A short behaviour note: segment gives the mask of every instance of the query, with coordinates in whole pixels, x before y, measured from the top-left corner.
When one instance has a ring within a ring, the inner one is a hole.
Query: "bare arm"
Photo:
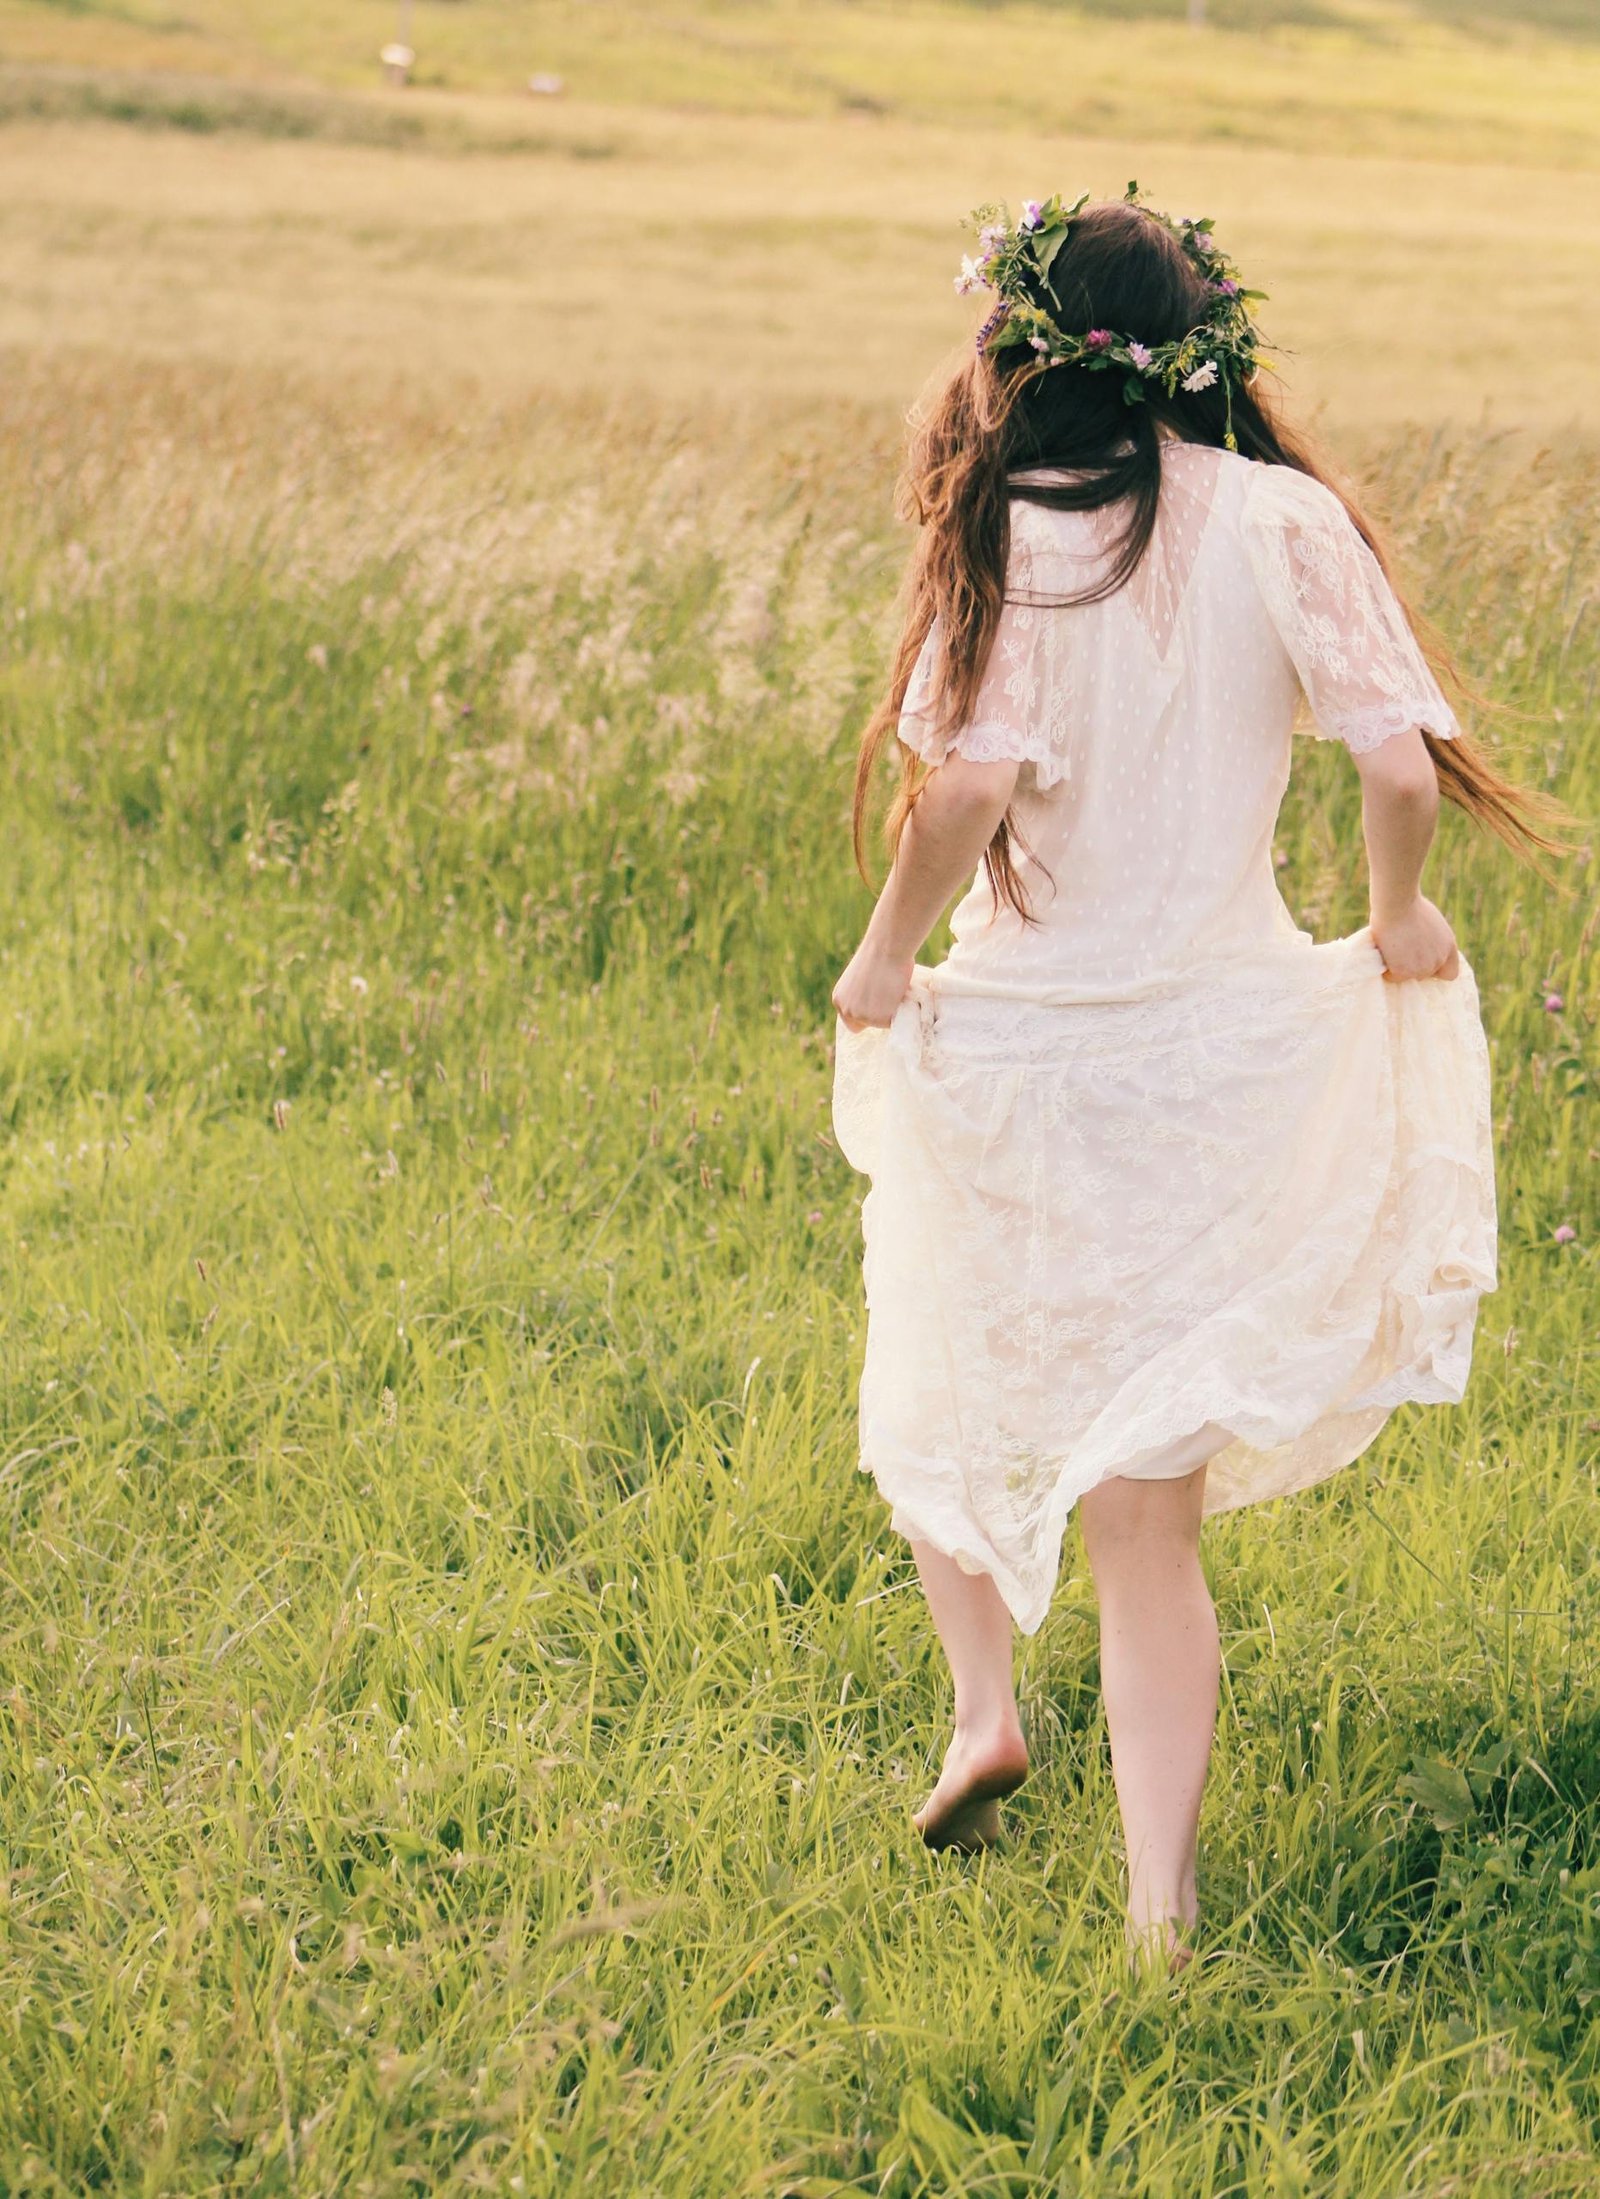
[[[1440,911],[1420,893],[1421,874],[1433,839],[1439,804],[1438,777],[1419,730],[1413,727],[1353,757],[1362,785],[1364,833],[1368,859],[1371,930],[1385,962],[1385,976],[1396,981],[1432,976],[1455,978],[1460,965],[1453,931]]]
[[[833,1005],[849,1030],[888,1025],[908,988],[915,955],[956,891],[972,877],[1013,795],[1020,764],[1015,760],[979,763],[953,753],[930,774],[904,828],[895,861],[857,950],[832,992]]]

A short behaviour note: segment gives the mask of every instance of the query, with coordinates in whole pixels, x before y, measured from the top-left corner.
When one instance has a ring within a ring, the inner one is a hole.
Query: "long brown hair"
[[[888,685],[862,736],[855,781],[852,830],[857,867],[870,884],[863,843],[879,758],[896,731],[913,669],[936,616],[942,637],[932,675],[940,736],[969,718],[1001,615],[1010,549],[1009,501],[1014,495],[1057,509],[1093,509],[1127,499],[1128,520],[1100,576],[1080,593],[1054,598],[1056,607],[1100,601],[1128,582],[1153,539],[1161,490],[1163,427],[1189,441],[1223,447],[1229,421],[1223,386],[1169,395],[1152,380],[1144,403],[1126,404],[1121,373],[1049,367],[1017,346],[994,353],[972,350],[914,422],[896,497],[901,514],[921,526],[907,579],[903,622]],[[1052,266],[1050,309],[1065,329],[1107,327],[1155,345],[1180,338],[1203,320],[1208,302],[1202,277],[1169,229],[1133,204],[1107,201],[1084,208]],[[1549,878],[1535,851],[1566,852],[1550,829],[1575,822],[1558,800],[1507,780],[1467,734],[1443,741],[1422,730],[1443,794]],[[1378,531],[1306,438],[1286,425],[1261,375],[1232,395],[1232,427],[1238,452],[1256,462],[1295,468],[1332,488],[1392,583],[1393,559]],[[983,856],[993,894],[1034,922],[1014,861],[1017,828],[1008,808]],[[1442,682],[1483,712],[1499,709],[1466,680],[1440,635],[1407,608],[1425,653]],[[902,747],[902,777],[885,822],[886,844],[895,851],[928,769]],[[1012,482],[1011,472],[1046,467],[1074,470],[1072,481]]]

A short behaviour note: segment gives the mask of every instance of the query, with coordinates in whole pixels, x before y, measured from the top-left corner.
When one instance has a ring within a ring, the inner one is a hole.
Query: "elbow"
[[[1383,792],[1397,806],[1420,815],[1437,810],[1439,795],[1437,776],[1430,762],[1424,770],[1408,766],[1382,780]]]
[[[1386,741],[1364,756],[1356,758],[1364,789],[1369,796],[1375,795],[1398,808],[1420,814],[1437,807],[1439,796],[1438,774],[1419,732],[1414,730],[1405,738]]]
[[[952,753],[928,780],[924,792],[932,795],[953,813],[971,819],[986,817],[996,826],[1012,801],[1020,768],[1019,762],[1011,759],[980,762]]]

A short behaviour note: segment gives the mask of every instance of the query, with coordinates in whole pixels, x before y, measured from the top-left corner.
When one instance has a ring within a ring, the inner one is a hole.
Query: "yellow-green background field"
[[[1118,1830],[1097,1689],[1094,1599],[1073,1531],[1051,1620],[1018,1659],[1037,1766],[990,1858],[929,1857],[907,1822],[943,1748],[948,1690],[909,1559],[854,1459],[860,1189],[829,1139],[830,985],[869,906],[844,842],[852,746],[880,675],[904,540],[889,512],[900,414],[971,321],[948,281],[975,199],[1140,180],[1218,222],[1269,303],[1291,391],[1393,531],[1412,591],[1507,713],[1483,729],[1511,769],[1595,815],[1600,667],[1600,22],[1588,0],[1215,0],[1203,33],[1165,7],[577,6],[417,0],[415,87],[375,88],[387,6],[0,0],[0,770],[9,868],[0,968],[0,1446],[0,2191],[59,2193],[1055,2194],[1183,2199],[1532,2199],[1600,2181],[1600,1667],[1595,861],[1586,846],[1552,890],[1448,817],[1429,877],[1478,975],[1493,1052],[1504,1262],[1462,1408],[1402,1411],[1360,1463],[1314,1493],[1207,1527],[1227,1672],[1201,1846],[1206,1959],[1166,1989],[1121,1975]],[[1278,836],[1290,905],[1323,936],[1363,921],[1355,775],[1307,741]]]

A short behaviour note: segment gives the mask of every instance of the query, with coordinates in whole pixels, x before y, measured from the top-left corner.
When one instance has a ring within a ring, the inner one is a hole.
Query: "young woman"
[[[862,743],[854,805],[857,862],[881,752],[898,735],[903,774],[886,826],[894,862],[860,946],[838,981],[834,1121],[843,1152],[872,1182],[862,1211],[868,1332],[860,1395],[860,1454],[911,1547],[954,1676],[955,1735],[916,1823],[930,1845],[985,1846],[1029,1761],[1011,1681],[1012,1625],[1032,1634],[1048,1612],[1069,1512],[1077,1508],[1100,1605],[1102,1683],[1126,1850],[1128,1943],[1186,1962],[1197,1912],[1195,1837],[1218,1700],[1218,1625],[1197,1552],[1202,1516],[1309,1487],[1360,1455],[1398,1403],[1462,1398],[1479,1298],[1497,1279],[1488,1059],[1473,973],[1421,882],[1441,792],[1519,848],[1549,847],[1560,805],[1512,787],[1465,737],[1394,591],[1373,531],[1275,415],[1263,386],[1250,300],[1204,221],[1174,220],[1126,199],[989,210],[958,285],[997,293],[973,351],[916,425],[904,484],[919,533],[894,677]],[[1321,945],[1297,928],[1275,885],[1272,841],[1301,701],[1360,773],[1371,923]],[[943,963],[913,959],[952,895],[970,879]]]

